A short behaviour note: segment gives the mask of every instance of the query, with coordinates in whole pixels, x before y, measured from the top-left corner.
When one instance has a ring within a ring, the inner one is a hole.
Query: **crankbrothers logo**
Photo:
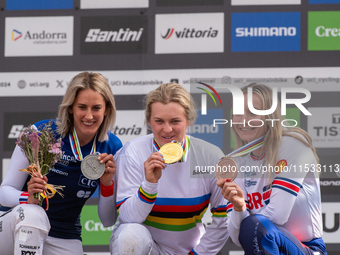
[[[173,28],[168,28],[168,29],[165,35],[161,35],[162,38],[166,40],[170,39],[172,36],[173,34],[176,38],[180,39],[181,38],[213,38],[217,37],[218,33],[218,30],[214,30],[211,26],[210,29],[204,30],[197,30],[194,28],[184,28],[183,30],[175,31],[175,29]]]
[[[19,31],[15,29],[13,29],[12,32],[12,39],[13,41],[17,41],[18,39],[22,37],[22,33]]]
[[[201,113],[202,115],[206,115],[207,113],[207,99],[206,94],[202,94],[201,97]],[[218,98],[221,105],[222,107],[222,102],[220,97],[216,90],[211,86],[207,84],[200,82],[196,82],[198,83],[205,86],[215,93],[215,94]],[[216,101],[213,95],[207,90],[203,88],[199,87],[197,87],[197,88],[202,90],[208,94],[213,100],[215,104],[216,107],[217,105]]]

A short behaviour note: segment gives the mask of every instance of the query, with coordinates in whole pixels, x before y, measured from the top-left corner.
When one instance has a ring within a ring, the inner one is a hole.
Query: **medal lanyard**
[[[249,153],[263,146],[264,138],[266,136],[263,136],[243,146],[235,151],[232,152],[225,156],[228,157],[232,158],[235,157],[239,157]]]
[[[71,148],[73,153],[75,157],[78,161],[82,161],[83,160],[83,156],[82,154],[80,145],[75,128],[74,126],[73,129],[71,133],[69,135],[69,139]],[[96,152],[96,141],[97,133],[94,139],[92,147],[90,154],[95,154]]]
[[[188,150],[190,146],[190,140],[188,136],[185,136],[185,137],[181,145],[183,150],[183,157],[177,162],[185,162],[187,158],[188,152]],[[157,142],[155,138],[153,138],[153,145],[157,152],[159,151],[159,150],[162,146]],[[171,143],[177,143],[176,141],[172,141]]]

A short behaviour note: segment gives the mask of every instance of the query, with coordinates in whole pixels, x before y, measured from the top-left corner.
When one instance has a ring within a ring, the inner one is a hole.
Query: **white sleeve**
[[[144,175],[144,162],[137,162],[131,157],[125,154],[121,154],[117,161],[117,209],[119,213],[118,220],[123,223],[143,223],[151,211],[155,202],[158,190],[158,183],[150,183],[145,180]],[[138,157],[138,153],[135,153],[136,157]]]
[[[116,178],[117,174],[114,174],[112,182],[113,180],[114,186],[113,195],[109,196],[104,196],[100,194],[98,206],[98,214],[101,221],[104,227],[109,227],[115,224],[115,223],[117,219],[116,200],[117,188],[117,180]],[[115,162],[117,162],[118,157],[122,149],[121,147],[115,154],[114,157]]]
[[[113,179],[114,187],[113,195],[109,196],[106,196],[106,197],[101,194],[100,194],[98,206],[98,214],[101,221],[104,227],[109,227],[115,224],[116,220],[117,220],[116,201],[116,190],[117,188],[115,175]]]
[[[229,237],[228,228],[226,209],[227,200],[225,200],[221,193],[221,189],[216,185],[217,180],[214,177],[211,182],[211,193],[210,202],[212,217],[212,225],[207,226],[205,234],[202,237],[199,244],[193,250],[198,254],[210,255],[214,255],[218,253],[223,247]]]
[[[285,160],[287,167],[282,169],[280,173],[275,175],[272,186],[272,191],[270,197],[270,203],[260,212],[262,214],[274,223],[278,225],[282,225],[286,223],[290,215],[303,182],[306,175],[309,171],[309,167],[312,165],[316,166],[316,161],[312,150],[301,142],[294,138],[287,138],[281,149],[282,151],[279,155],[279,160]],[[307,167],[305,169],[305,163]]]
[[[28,161],[21,150],[18,146],[16,146],[12,155],[7,171],[6,175],[0,187],[0,204],[4,206],[11,207],[15,207],[13,206],[19,205],[19,200],[22,193],[22,189],[25,184],[28,177],[27,172],[22,172],[18,170],[22,169],[26,169],[29,165]]]

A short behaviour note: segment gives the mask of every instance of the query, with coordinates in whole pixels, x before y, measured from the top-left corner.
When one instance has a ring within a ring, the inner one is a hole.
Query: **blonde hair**
[[[265,148],[266,160],[267,165],[275,166],[277,162],[278,158],[278,150],[282,136],[288,136],[296,138],[307,146],[313,151],[316,161],[319,162],[319,159],[316,153],[316,151],[312,144],[312,141],[310,137],[307,132],[300,128],[296,127],[289,128],[289,129],[282,127],[281,122],[284,119],[281,115],[281,109],[279,100],[277,100],[276,110],[271,114],[264,116],[264,119],[278,119],[281,121],[275,121],[271,122],[265,121],[265,125],[266,131],[264,141],[263,148]],[[270,109],[273,103],[273,95],[272,90],[268,87],[261,84],[253,83],[246,86],[241,89],[244,94],[247,94],[248,88],[251,87],[252,89],[252,93],[258,95],[261,99],[263,107],[263,110]],[[241,139],[239,135],[238,135],[234,126],[232,126],[232,131],[235,142],[235,149],[240,148],[247,143]]]
[[[185,116],[192,126],[194,124],[196,117],[196,106],[193,99],[187,90],[180,85],[176,83],[166,83],[161,85],[153,91],[149,92],[145,98],[146,107],[145,114],[146,124],[150,127],[151,109],[151,105],[156,102],[161,102],[159,103],[167,104],[171,102],[175,102],[180,104],[183,107]]]
[[[114,97],[109,84],[105,77],[104,77],[99,73],[82,72],[75,76],[70,83],[63,98],[63,100],[59,107],[57,123],[57,132],[63,137],[69,134],[72,130],[74,126],[73,119],[73,115],[69,111],[73,104],[79,92],[86,89],[91,89],[100,93],[103,97],[105,101],[106,105],[105,105],[107,113],[101,125],[98,130],[97,139],[101,142],[108,139],[107,131],[112,129],[114,125],[116,118],[116,109]]]

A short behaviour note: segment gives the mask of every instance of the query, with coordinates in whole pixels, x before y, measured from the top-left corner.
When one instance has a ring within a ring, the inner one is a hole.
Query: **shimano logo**
[[[85,37],[85,42],[127,42],[132,41],[130,42],[135,42],[139,41],[142,35],[144,29],[142,28],[141,28],[137,31],[131,30],[128,28],[124,29],[120,27],[119,31],[103,31],[100,29],[91,29],[89,30],[86,38]]]
[[[281,37],[291,37],[296,36],[297,32],[297,31],[296,27],[239,27],[235,29],[236,33],[236,37],[274,37],[272,36]]]

